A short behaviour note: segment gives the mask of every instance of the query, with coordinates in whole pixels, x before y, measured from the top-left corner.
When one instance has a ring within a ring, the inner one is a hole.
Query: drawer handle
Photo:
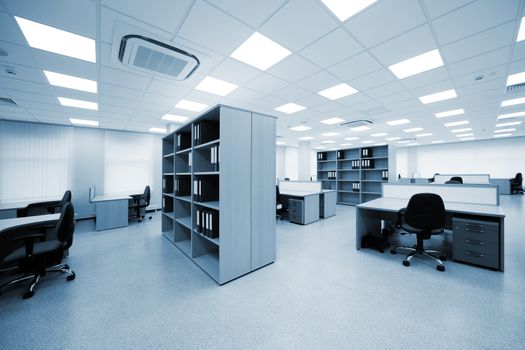
[[[465,243],[470,244],[482,246],[485,244],[484,242],[476,241],[468,239],[467,240],[466,238]]]
[[[480,229],[472,229],[466,228],[465,231],[477,233],[484,233],[484,230]]]
[[[469,255],[475,257],[480,257],[480,258],[485,256],[484,254],[476,253],[473,254],[473,253],[469,251],[465,251],[466,255]]]

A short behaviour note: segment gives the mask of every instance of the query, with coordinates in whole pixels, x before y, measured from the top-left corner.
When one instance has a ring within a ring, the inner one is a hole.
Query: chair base
[[[432,254],[442,254],[438,251],[434,250],[428,250],[420,249],[416,246],[411,247],[401,246],[397,246],[390,250],[392,254],[396,254],[398,249],[405,250],[409,252],[403,261],[403,266],[409,266],[412,259],[416,254],[419,255],[431,258],[437,263],[436,269],[439,271],[444,271],[445,267],[443,261],[447,259],[446,255],[441,255],[438,257]]]
[[[75,279],[76,276],[74,270],[73,272],[67,264],[59,264],[38,272],[33,272],[29,274],[25,274],[24,276],[16,278],[3,284],[0,288],[0,296],[2,290],[7,286],[16,284],[23,281],[31,279],[30,285],[26,291],[23,295],[23,299],[27,299],[32,297],[35,293],[35,289],[41,277],[45,276],[48,273],[56,272],[67,273],[66,281],[71,281]]]

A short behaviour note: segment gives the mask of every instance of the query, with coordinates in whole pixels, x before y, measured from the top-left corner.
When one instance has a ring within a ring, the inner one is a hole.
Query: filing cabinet
[[[304,204],[303,200],[293,199],[289,199],[288,203],[289,209],[289,221],[295,223],[301,224],[305,224],[304,213]]]

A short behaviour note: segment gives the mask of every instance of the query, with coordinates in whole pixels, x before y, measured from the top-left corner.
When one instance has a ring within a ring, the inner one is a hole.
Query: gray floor
[[[10,289],[0,297],[0,349],[331,349],[417,349],[525,349],[525,281],[524,196],[501,196],[501,202],[507,213],[505,245],[506,272],[502,273],[447,261],[445,273],[437,272],[429,261],[416,260],[408,269],[401,264],[402,256],[354,248],[355,208],[339,206],[335,217],[306,226],[281,222],[277,224],[278,260],[273,264],[221,287],[160,235],[160,214],[155,214],[152,221],[132,224],[127,228],[95,233],[93,221],[84,221],[78,224],[73,247],[68,261],[77,273],[77,279],[70,283],[60,276],[46,277],[31,300],[21,300],[22,288]]]

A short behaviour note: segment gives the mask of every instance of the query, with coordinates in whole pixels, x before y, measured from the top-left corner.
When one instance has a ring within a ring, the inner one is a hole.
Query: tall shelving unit
[[[381,197],[381,184],[395,179],[396,170],[395,157],[395,149],[393,146],[385,145],[383,146],[376,146],[328,151],[324,152],[318,152],[317,158],[318,180],[322,181],[322,187],[326,189],[337,189],[337,204],[355,205]],[[336,180],[330,179],[324,174],[334,167],[336,168]]]
[[[220,285],[273,262],[276,254],[275,239],[275,147],[276,123],[273,117],[225,106],[219,105],[202,114],[163,139],[163,182],[164,186],[162,231],[163,235]],[[202,229],[204,221],[203,212],[209,227],[214,227],[214,233]]]

